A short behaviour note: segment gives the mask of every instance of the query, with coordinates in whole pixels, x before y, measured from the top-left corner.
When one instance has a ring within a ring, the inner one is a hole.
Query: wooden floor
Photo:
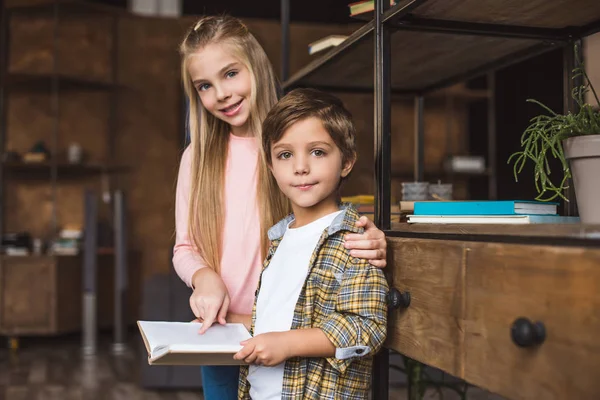
[[[82,357],[80,335],[64,337],[37,339],[22,339],[19,350],[15,352],[7,350],[4,344],[0,347],[0,400],[162,400],[202,400],[201,390],[187,391],[163,390],[145,390],[139,386],[139,375],[140,357],[136,352],[138,348],[134,336],[130,351],[125,355],[115,356],[110,353],[110,337],[100,337],[97,356],[90,358]],[[394,383],[393,375],[390,387],[390,399],[402,400],[407,398],[405,386],[401,383]],[[451,390],[445,389],[442,396],[434,390],[428,390],[425,396],[426,400],[442,399],[452,400],[461,398]],[[468,400],[501,400],[501,398],[473,387],[469,392]]]
[[[169,390],[149,391],[139,388],[139,370],[140,360],[135,351],[136,347],[135,342],[125,355],[115,356],[111,354],[110,338],[100,337],[98,351],[96,357],[83,357],[81,351],[81,340],[79,335],[66,337],[38,339],[22,339],[17,352],[7,350],[5,345],[0,352],[0,399],[11,400],[182,400],[200,400],[204,397],[199,393]]]

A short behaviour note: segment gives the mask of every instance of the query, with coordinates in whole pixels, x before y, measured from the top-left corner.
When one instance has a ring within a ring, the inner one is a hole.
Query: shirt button
[[[354,352],[357,352],[355,353],[359,355],[362,354],[364,351],[364,349],[358,349]]]

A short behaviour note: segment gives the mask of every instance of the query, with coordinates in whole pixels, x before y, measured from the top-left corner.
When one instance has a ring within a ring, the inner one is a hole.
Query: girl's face
[[[188,63],[188,71],[204,108],[214,116],[230,125],[233,134],[237,136],[252,136],[249,125],[251,86],[251,76],[249,71],[243,63],[234,56],[227,44],[220,44],[210,44],[189,56]]]

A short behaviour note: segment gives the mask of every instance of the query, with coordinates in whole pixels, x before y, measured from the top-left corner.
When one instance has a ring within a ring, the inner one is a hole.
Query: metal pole
[[[578,106],[572,96],[572,91],[575,86],[579,86],[581,84],[581,80],[574,81],[572,78],[573,70],[576,65],[576,61],[575,46],[577,46],[577,56],[581,62],[583,60],[582,41],[577,41],[565,46],[563,50],[563,109],[564,113],[570,112],[574,113],[578,112]],[[576,198],[572,178],[567,183],[568,187],[565,191],[564,195],[571,201],[568,202],[564,201],[564,215],[569,216],[575,216],[578,214],[576,202]]]
[[[97,248],[97,217],[98,205],[97,198],[94,192],[90,190],[86,190],[84,197],[84,209],[85,217],[83,270],[83,313],[82,317],[83,325],[83,336],[82,351],[85,356],[92,356],[96,354],[96,333],[97,328],[96,307],[96,298]]]
[[[54,119],[51,148],[50,163],[51,197],[52,197],[51,232],[52,239],[57,235],[58,227],[57,204],[58,156],[57,158],[58,148],[58,140],[60,121],[60,103],[59,92],[60,88],[59,75],[58,43],[59,39],[58,27],[59,23],[59,3],[55,1],[53,11],[54,9],[53,19],[54,23],[53,30],[53,74],[51,82],[52,97],[51,103]]]
[[[123,354],[127,351],[126,340],[126,309],[127,303],[126,299],[128,282],[127,281],[127,257],[125,196],[121,190],[114,193],[114,216],[115,238],[115,255],[114,286],[114,333],[113,354]]]
[[[374,86],[375,90],[375,133],[374,148],[376,189],[375,194],[375,222],[380,230],[389,230],[391,226],[391,91],[391,68],[390,33],[389,28],[384,25],[382,16],[390,4],[389,0],[376,0],[375,5],[375,74]],[[383,348],[374,357],[372,380],[372,400],[388,400],[389,373],[389,349]]]
[[[391,201],[391,110],[390,102],[391,92],[390,31],[382,22],[382,15],[386,8],[386,0],[377,0],[375,47],[375,129],[375,161],[376,165],[375,172],[376,187],[375,202],[375,221],[378,227],[383,230],[390,230],[391,211],[390,207]],[[389,0],[387,5],[389,8]]]
[[[414,178],[415,182],[420,182],[424,181],[424,109],[424,97],[420,95],[415,97],[415,118],[414,125],[415,133],[414,144],[415,148],[414,169]]]
[[[496,113],[495,90],[496,81],[495,80],[495,72],[491,71],[487,76],[488,97],[487,102],[487,110],[488,118],[487,117],[488,126],[488,196],[491,201],[497,199],[497,171],[496,148]]]
[[[290,0],[281,0],[281,29],[282,31],[281,36],[282,40],[281,45],[281,79],[284,83],[289,77],[289,63],[290,33]]]
[[[9,43],[9,27],[10,17],[9,10],[4,8],[3,0],[0,11],[2,13],[0,21],[1,24],[0,29],[0,154],[4,154],[8,123],[7,123],[8,91],[6,86],[7,80],[8,61],[10,52]],[[4,167],[0,162],[0,199],[2,199],[0,202],[0,236],[4,235],[4,212],[5,196]]]
[[[110,99],[109,119],[108,146],[108,157],[109,165],[112,166],[115,156],[115,139],[117,120],[118,82],[118,40],[119,18],[115,15],[112,19],[111,28],[112,37],[111,60],[111,78]]]

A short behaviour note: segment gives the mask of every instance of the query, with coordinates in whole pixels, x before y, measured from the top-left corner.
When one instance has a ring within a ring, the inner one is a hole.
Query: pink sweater
[[[257,177],[258,145],[255,138],[241,138],[230,134],[229,149],[225,176],[225,217],[222,244],[221,276],[227,288],[231,301],[229,312],[251,315],[255,292],[262,264],[260,249],[261,236],[260,229],[260,219],[256,197]],[[174,268],[181,279],[191,288],[191,278],[196,271],[206,267],[201,255],[190,242],[188,234],[188,210],[191,182],[191,147],[188,147],[184,152],[181,160],[176,191],[176,239],[173,258]]]

